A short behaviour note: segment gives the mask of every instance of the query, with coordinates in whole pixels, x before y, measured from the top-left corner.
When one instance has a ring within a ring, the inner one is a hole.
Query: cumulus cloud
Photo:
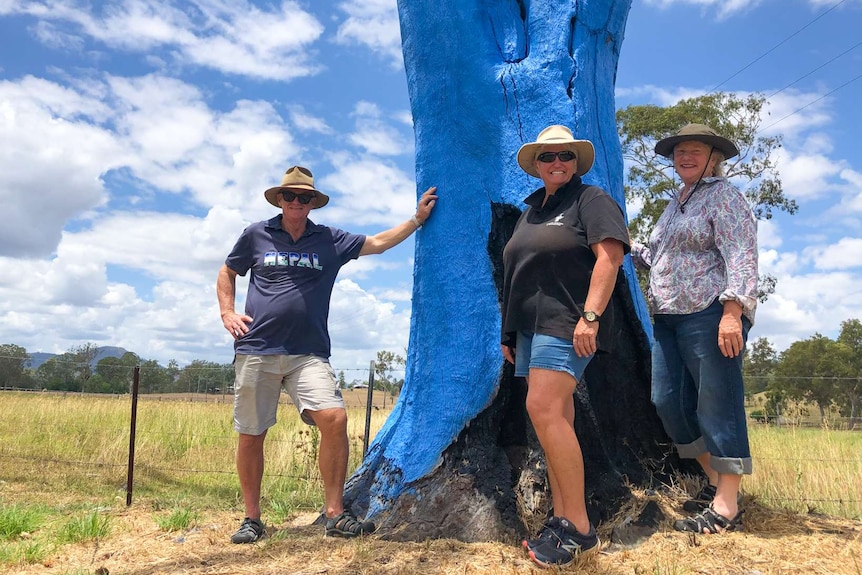
[[[117,3],[111,3],[93,11],[58,0],[50,0],[40,3],[10,3],[3,12],[30,16],[39,19],[33,28],[37,36],[45,45],[56,49],[81,50],[89,43],[96,43],[105,47],[152,57],[157,50],[162,58],[177,64],[209,68],[223,73],[285,81],[316,74],[323,68],[316,60],[313,47],[323,34],[323,25],[297,2],[289,0],[264,8],[246,1],[224,2],[191,1],[184,4],[152,0],[127,0]]]
[[[647,5],[654,5],[664,9],[672,8],[678,5],[690,5],[699,6],[706,10],[710,10],[714,9],[716,14],[719,19],[727,18],[739,12],[752,9],[762,2],[759,0],[646,0]]]
[[[353,115],[356,122],[356,130],[349,135],[350,142],[370,154],[382,156],[413,155],[413,142],[404,136],[403,132],[397,129],[384,119],[380,108],[375,104],[369,102],[359,101],[356,106]],[[401,117],[396,117],[396,121],[401,121]]]
[[[336,41],[343,44],[355,44],[362,45],[378,53],[390,62],[393,68],[403,68],[403,58],[401,44],[400,27],[398,17],[396,0],[350,0],[339,4],[339,8],[347,14],[347,18],[339,27],[337,32]]]

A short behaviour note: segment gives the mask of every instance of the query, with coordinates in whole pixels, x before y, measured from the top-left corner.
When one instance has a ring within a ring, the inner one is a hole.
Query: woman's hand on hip
[[[578,322],[574,331],[573,338],[573,347],[578,357],[587,357],[595,353],[597,349],[597,335],[599,327],[599,322],[588,322],[581,318]]]
[[[718,331],[718,345],[721,352],[726,358],[733,358],[739,355],[743,351],[744,344],[741,317],[736,317],[730,313],[725,313],[720,320]]]

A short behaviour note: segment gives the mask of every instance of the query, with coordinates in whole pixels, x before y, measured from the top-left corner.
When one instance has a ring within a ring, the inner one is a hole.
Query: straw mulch
[[[201,514],[199,525],[183,533],[165,533],[157,527],[152,510],[134,507],[113,515],[111,535],[101,542],[60,547],[45,563],[11,568],[8,574],[100,575],[210,574],[253,575],[393,575],[418,573],[472,575],[539,573],[516,542],[465,543],[449,540],[403,543],[388,542],[376,536],[353,540],[323,538],[322,527],[310,525],[316,514],[305,514],[281,525],[267,525],[268,537],[253,545],[230,545],[229,538],[242,519],[238,513]],[[680,516],[680,498],[666,493],[639,497],[611,523],[601,526],[602,551],[570,567],[552,571],[606,575],[675,575],[698,574],[760,575],[862,575],[862,522],[791,513],[763,508],[753,501],[746,501],[745,531],[716,535],[690,535],[673,531],[671,522]],[[610,542],[614,525],[621,525],[650,501],[664,514],[657,530],[638,543],[627,546]]]

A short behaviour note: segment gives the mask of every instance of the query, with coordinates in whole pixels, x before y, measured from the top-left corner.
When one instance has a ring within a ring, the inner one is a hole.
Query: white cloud
[[[403,67],[403,58],[396,0],[349,0],[340,4],[339,8],[348,15],[347,19],[339,26],[336,41],[343,44],[357,44],[365,46],[390,61],[393,68]]]
[[[794,342],[811,337],[814,333],[837,334],[841,322],[850,318],[862,318],[862,285],[855,274],[844,272],[829,272],[782,276],[775,291],[766,303],[759,306],[752,338],[766,336],[780,351]]]
[[[835,185],[829,180],[841,172],[841,164],[824,155],[816,154],[794,154],[786,146],[776,151],[777,166],[779,171],[783,190],[788,197],[803,200],[815,199],[834,192]]]
[[[296,105],[292,105],[288,107],[289,116],[292,124],[299,130],[305,132],[315,132],[321,134],[329,134],[333,133],[332,128],[321,118],[313,116],[307,113],[302,106]]]
[[[782,245],[782,241],[777,224],[770,220],[762,220],[757,222],[758,226],[758,246],[760,250],[778,248]]]
[[[323,34],[323,26],[312,14],[302,9],[296,1],[285,0],[267,10],[245,1],[229,2],[192,1],[183,4],[154,0],[127,0],[105,6],[99,14],[58,0],[45,2],[11,4],[2,12],[28,15],[40,19],[34,27],[37,37],[47,46],[58,49],[83,49],[87,42],[95,41],[109,48],[154,56],[153,51],[162,50],[162,56],[180,65],[190,65],[210,68],[224,73],[285,81],[318,73],[323,67],[314,61],[315,53],[311,48]]]
[[[699,6],[705,9],[715,8],[719,19],[727,18],[739,12],[752,9],[760,4],[761,0],[646,0],[647,5],[654,5],[664,9],[672,8],[678,5],[690,5]]]
[[[333,294],[329,325],[333,349],[332,364],[337,369],[339,365],[361,365],[361,363],[375,357],[378,350],[390,350],[402,354],[407,345],[411,308],[402,301],[396,302],[381,295],[376,296],[367,292],[358,284],[348,279],[337,281]]]
[[[804,249],[803,254],[811,263],[816,270],[844,270],[862,267],[862,238],[852,238],[844,237],[829,245],[811,246]]]
[[[417,199],[415,179],[394,165],[369,158],[354,158],[344,154],[338,154],[331,163],[337,168],[334,173],[326,176],[321,181],[321,185],[340,194],[338,201],[327,207],[327,219],[334,222],[351,223],[355,225],[365,225],[389,227],[405,220],[415,213]]]
[[[120,164],[126,152],[112,133],[100,124],[110,115],[110,110],[98,98],[36,78],[26,77],[17,82],[0,81],[0,203],[5,206],[4,224],[0,229],[0,255],[45,256],[54,251],[60,239],[60,233],[67,220],[104,203],[106,197],[101,178],[107,170]]]
[[[356,104],[353,116],[356,120],[356,130],[349,135],[349,141],[354,145],[362,148],[370,154],[385,156],[395,156],[413,153],[413,142],[407,138],[395,128],[384,122],[381,111],[376,104],[361,101]]]

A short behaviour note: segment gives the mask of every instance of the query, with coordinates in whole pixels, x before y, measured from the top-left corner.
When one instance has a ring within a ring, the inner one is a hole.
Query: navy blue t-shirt
[[[347,262],[358,257],[366,237],[307,221],[306,231],[297,243],[281,226],[282,214],[269,220],[258,222],[245,229],[225,262],[228,268],[243,276],[251,269],[245,313],[253,319],[248,333],[235,341],[235,353],[240,354],[273,355],[288,355],[311,354],[326,358],[330,356],[331,348],[327,325],[331,294],[339,270]]]

